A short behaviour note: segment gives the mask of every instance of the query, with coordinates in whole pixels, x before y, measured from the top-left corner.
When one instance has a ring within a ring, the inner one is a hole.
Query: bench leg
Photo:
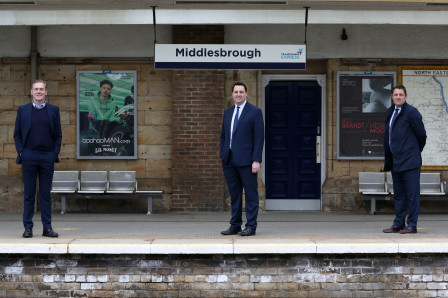
[[[370,214],[373,214],[371,215],[375,214],[376,210],[376,200],[377,199],[373,198],[371,200],[371,209]]]
[[[150,215],[152,212],[152,196],[148,196],[148,210],[147,214]]]
[[[66,196],[61,196],[61,214],[66,214]]]

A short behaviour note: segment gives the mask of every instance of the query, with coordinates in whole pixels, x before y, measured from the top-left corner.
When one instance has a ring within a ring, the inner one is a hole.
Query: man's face
[[[247,96],[247,92],[245,91],[244,86],[239,85],[235,85],[232,94],[232,96],[236,105],[241,105],[245,101]]]
[[[34,83],[31,90],[31,94],[33,98],[33,100],[36,103],[42,104],[45,100],[46,94],[47,96],[47,91],[44,83],[40,83]]]
[[[111,86],[107,84],[103,84],[100,88],[101,94],[104,99],[107,99],[109,96],[111,92]]]
[[[400,107],[406,102],[407,96],[404,91],[405,90],[396,88],[395,90],[394,88],[392,95],[392,99],[396,107]]]

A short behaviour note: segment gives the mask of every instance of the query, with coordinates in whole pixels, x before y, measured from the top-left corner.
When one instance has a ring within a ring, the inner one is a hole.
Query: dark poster
[[[136,113],[137,109],[136,104],[136,71],[79,71],[77,74],[78,115],[77,120],[77,157],[80,159],[133,159],[137,158],[136,153],[137,144],[136,127]]]
[[[384,159],[383,143],[385,122],[386,118],[386,110],[392,105],[391,94],[392,87],[395,83],[395,72],[338,72],[338,150],[337,155],[338,159]]]

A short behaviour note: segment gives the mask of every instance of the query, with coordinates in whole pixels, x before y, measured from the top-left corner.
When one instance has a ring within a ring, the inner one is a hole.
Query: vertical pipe
[[[30,59],[30,68],[31,85],[37,78],[37,27],[32,25],[31,30],[31,40]]]
[[[306,46],[307,42],[307,34],[308,18],[308,11],[309,7],[305,7],[306,10],[305,15],[305,38],[304,43]]]
[[[30,90],[32,87],[33,82],[37,79],[37,27],[35,26],[31,26],[31,39],[30,60],[30,81],[31,79],[30,86]],[[39,209],[40,202],[39,191],[38,185],[37,184],[36,194],[37,194],[35,202],[35,211],[38,211]]]
[[[154,35],[154,61],[155,59],[155,47],[157,42],[156,31],[156,6],[152,6],[153,15],[153,19]]]

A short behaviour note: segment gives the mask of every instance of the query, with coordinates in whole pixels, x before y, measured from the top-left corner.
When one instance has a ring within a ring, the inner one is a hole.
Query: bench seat
[[[78,171],[54,171],[53,185],[51,192],[57,197],[61,197],[61,214],[66,214],[66,202],[67,198],[84,199],[147,199],[148,203],[148,209],[147,214],[152,214],[152,201],[153,197],[162,197],[164,191],[160,190],[138,190],[137,185],[136,175],[135,171],[109,171],[109,179],[107,171],[81,171],[81,180],[78,179]]]
[[[361,200],[371,200],[371,208],[370,213],[374,214],[376,210],[376,200],[393,200],[394,191],[393,190],[393,180],[392,175],[389,171],[386,176],[386,181],[382,182],[386,184],[383,189],[381,186],[381,179],[384,179],[384,173],[359,172],[359,191],[361,194]],[[446,182],[441,182],[440,177],[440,173],[421,173],[420,180],[420,200],[448,200],[448,197],[446,191]]]

